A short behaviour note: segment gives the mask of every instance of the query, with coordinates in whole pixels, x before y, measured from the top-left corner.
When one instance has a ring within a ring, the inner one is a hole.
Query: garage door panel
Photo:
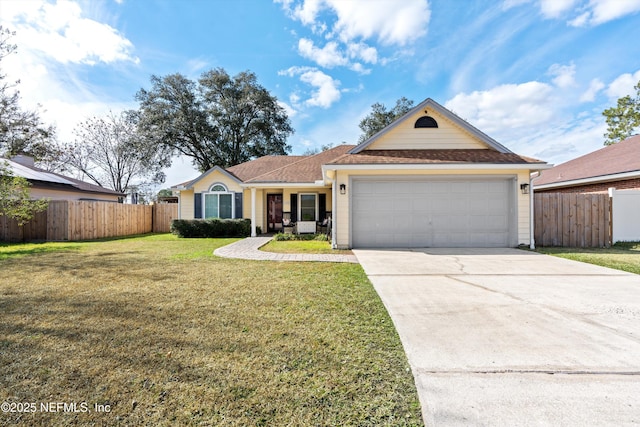
[[[352,246],[358,247],[501,247],[513,245],[513,221],[515,197],[511,194],[514,190],[513,181],[508,179],[426,179],[420,180],[378,179],[355,179],[352,183]]]

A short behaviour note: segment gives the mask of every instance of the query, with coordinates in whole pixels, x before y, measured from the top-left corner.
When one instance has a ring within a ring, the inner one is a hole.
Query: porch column
[[[333,171],[333,177],[331,181],[332,183],[332,201],[331,234],[331,241],[332,249],[337,249],[337,238],[336,233],[337,229],[336,224],[337,202],[337,188],[336,190],[337,182],[337,171]]]
[[[256,227],[256,188],[252,186],[251,191],[251,237],[255,237],[257,236]]]

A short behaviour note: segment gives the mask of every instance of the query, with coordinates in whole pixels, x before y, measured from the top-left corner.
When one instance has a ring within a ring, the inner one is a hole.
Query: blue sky
[[[61,142],[74,138],[73,127],[88,117],[138,107],[133,97],[140,88],[149,88],[149,76],[179,72],[195,80],[204,71],[221,66],[231,74],[246,70],[256,73],[259,82],[276,96],[286,109],[296,132],[290,139],[294,155],[326,144],[355,143],[360,133],[358,123],[370,110],[371,103],[380,102],[391,108],[402,95],[417,102],[432,98],[515,152],[557,164],[602,147],[606,127],[601,111],[615,104],[618,97],[634,93],[633,87],[640,79],[640,0],[163,0],[50,0],[0,0],[0,24],[17,32],[18,54],[2,60],[3,72],[19,80],[24,108],[41,104],[44,119],[57,125]],[[164,187],[198,176],[188,160],[176,159]]]

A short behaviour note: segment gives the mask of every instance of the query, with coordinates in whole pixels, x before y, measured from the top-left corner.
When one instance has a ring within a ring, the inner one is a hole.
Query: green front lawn
[[[625,271],[637,274],[640,274],[640,242],[616,243],[612,248],[571,248],[549,247],[541,247],[536,250],[539,252],[574,260],[598,265]]]
[[[235,260],[213,257],[212,250],[234,239],[179,239],[171,235],[151,235],[112,241],[0,246],[0,402],[27,403],[65,402],[89,405],[90,412],[64,413],[37,413],[0,412],[0,425],[238,425],[422,425],[420,409],[413,378],[395,328],[360,265],[328,263],[284,263]],[[96,403],[110,412],[94,412]]]
[[[264,250],[262,251],[281,253],[299,253],[322,254],[337,254],[341,255],[353,253],[349,250],[332,250],[330,241],[306,240],[294,240],[280,241],[272,240],[259,249]]]

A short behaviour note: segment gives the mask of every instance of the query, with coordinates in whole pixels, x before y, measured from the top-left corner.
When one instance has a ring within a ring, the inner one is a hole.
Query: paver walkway
[[[231,258],[255,260],[288,261],[304,261],[327,262],[335,262],[358,263],[357,259],[354,255],[338,254],[297,254],[275,253],[258,250],[259,248],[268,243],[273,237],[250,237],[219,248],[214,251],[214,255],[226,258]]]

